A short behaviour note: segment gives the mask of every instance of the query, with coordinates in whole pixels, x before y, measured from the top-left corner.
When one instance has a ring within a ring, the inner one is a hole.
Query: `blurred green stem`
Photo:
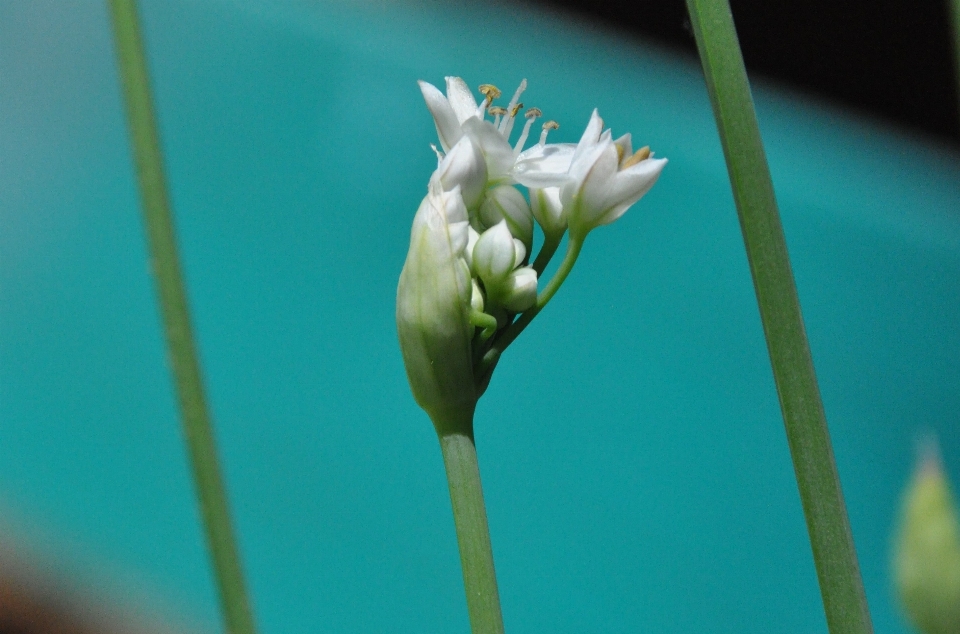
[[[447,476],[460,554],[463,577],[472,634],[503,634],[504,630],[488,526],[473,433],[473,412],[451,412],[440,419],[434,419],[439,438]]]
[[[960,0],[948,0],[949,4],[949,16],[951,31],[953,37],[954,53],[955,87],[958,100],[960,100]]]
[[[254,634],[255,630],[230,521],[227,499],[218,464],[215,443],[203,392],[200,369],[192,336],[185,292],[180,270],[145,57],[135,0],[110,0],[120,75],[130,130],[153,271],[155,277],[186,440],[227,630],[231,634]]]
[[[686,0],[728,168],[768,348],[812,548],[829,630],[833,634],[866,634],[873,631],[824,414],[770,176],[732,16],[727,0]]]

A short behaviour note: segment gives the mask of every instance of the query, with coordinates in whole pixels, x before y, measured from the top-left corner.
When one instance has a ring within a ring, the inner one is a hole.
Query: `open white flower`
[[[595,109],[580,141],[576,146],[565,144],[539,144],[520,154],[512,172],[516,181],[536,191],[542,189],[558,188],[561,209],[558,216],[552,191],[550,197],[535,198],[531,193],[534,214],[547,232],[568,224],[572,233],[582,237],[595,227],[613,222],[620,217],[654,185],[668,160],[655,159],[647,146],[633,153],[630,133],[614,141],[609,130],[603,131],[603,122]]]
[[[479,149],[486,161],[488,185],[508,184],[515,182],[512,173],[514,165],[526,142],[532,124],[542,113],[536,108],[527,109],[524,116],[527,120],[517,141],[512,147],[509,141],[514,125],[523,106],[519,100],[526,87],[526,80],[523,80],[506,108],[490,106],[494,100],[500,96],[500,91],[492,85],[480,86],[485,99],[479,105],[467,84],[460,77],[446,77],[446,96],[436,86],[420,80],[419,85],[427,106],[433,117],[443,151],[450,151],[462,137],[468,136]],[[486,120],[487,115],[494,116],[494,121]]]
[[[618,219],[654,185],[667,162],[667,159],[655,159],[647,146],[633,153],[629,133],[613,142],[609,129],[602,132],[603,122],[595,109],[572,158],[567,180],[561,189],[561,199],[571,233],[583,236],[597,226],[608,224]]]

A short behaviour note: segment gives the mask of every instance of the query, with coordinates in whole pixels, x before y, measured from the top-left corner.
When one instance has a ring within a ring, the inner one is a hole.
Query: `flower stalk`
[[[828,627],[831,634],[870,634],[872,627],[816,377],[764,150],[728,0],[686,0],[726,160],[756,294],[819,581]]]
[[[469,418],[465,416],[440,424],[445,429],[438,434],[446,471],[459,549],[470,624],[473,634],[503,634],[504,629],[491,545],[472,427],[472,413]]]
[[[122,89],[126,106],[150,252],[186,441],[227,632],[231,634],[255,634],[255,628],[242,574],[240,560],[232,530],[226,492],[218,464],[216,446],[203,391],[200,368],[192,335],[185,291],[177,255],[176,242],[163,168],[163,164],[149,83],[149,78],[135,0],[110,0],[110,4]]]
[[[537,108],[527,109],[517,141],[510,144],[511,133],[523,106],[519,100],[527,85],[524,79],[506,107],[492,105],[502,92],[490,83],[479,86],[484,99],[479,104],[465,82],[457,77],[446,77],[446,93],[423,81],[419,87],[435,124],[442,152],[435,147],[439,163],[429,182],[427,193],[414,217],[409,251],[400,277],[397,294],[397,325],[400,345],[413,397],[434,422],[444,458],[460,553],[470,621],[474,634],[502,634],[503,625],[474,440],[473,419],[476,403],[486,389],[502,352],[547,304],[570,274],[589,231],[618,219],[654,185],[667,160],[653,158],[649,147],[633,152],[629,133],[615,140],[595,110],[578,144],[547,144],[547,135],[559,125],[551,120],[543,124],[539,142],[524,151],[533,123],[543,113]],[[550,283],[538,294],[538,281],[568,230],[567,253]],[[536,221],[543,233],[544,241],[532,266],[528,266]],[[517,185],[529,188],[529,202]]]

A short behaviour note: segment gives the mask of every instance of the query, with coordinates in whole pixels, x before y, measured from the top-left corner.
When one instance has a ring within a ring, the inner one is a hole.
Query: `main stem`
[[[245,588],[239,556],[232,531],[226,493],[218,464],[215,441],[206,406],[199,364],[192,335],[185,292],[179,265],[174,231],[170,209],[142,39],[134,0],[110,0],[121,82],[125,100],[151,258],[186,440],[227,631],[231,634],[254,634],[255,628]]]
[[[494,566],[493,556],[473,435],[472,412],[445,416],[445,421],[435,421],[438,433],[447,476],[459,549],[468,610],[472,634],[503,634],[504,630]]]
[[[833,634],[871,634],[872,627],[814,368],[806,336],[801,311],[747,77],[728,0],[686,0],[728,168],[753,281],[814,558],[829,631]]]

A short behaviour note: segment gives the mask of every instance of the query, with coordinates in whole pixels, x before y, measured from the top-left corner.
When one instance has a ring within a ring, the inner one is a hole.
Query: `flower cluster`
[[[538,142],[524,150],[533,124],[543,114],[537,107],[523,111],[524,124],[515,143],[509,141],[524,105],[519,101],[527,85],[524,79],[505,108],[494,103],[502,94],[494,85],[482,84],[480,103],[460,77],[446,77],[446,93],[421,80],[420,88],[436,126],[440,145],[437,169],[430,178],[428,192],[414,219],[410,248],[398,286],[397,319],[400,343],[414,397],[435,421],[457,411],[472,410],[504,348],[549,300],[569,272],[589,231],[619,218],[654,185],[667,160],[654,158],[647,146],[633,152],[630,134],[614,140],[595,109],[578,144],[546,143],[549,132],[559,126],[554,120],[543,123]],[[538,279],[567,231],[568,253],[554,278],[538,296]],[[531,265],[535,220],[543,232],[543,246]],[[516,185],[527,187],[529,200]]]

